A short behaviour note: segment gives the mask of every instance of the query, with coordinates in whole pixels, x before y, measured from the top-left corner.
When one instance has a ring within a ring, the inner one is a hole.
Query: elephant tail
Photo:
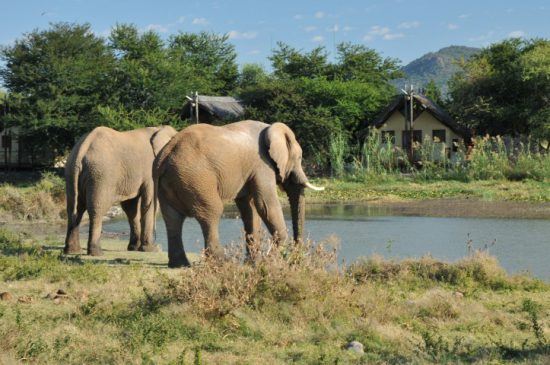
[[[164,161],[166,157],[170,154],[174,146],[169,142],[160,152],[156,157],[153,164],[153,172],[154,194],[153,198],[154,208],[154,224],[153,229],[155,241],[156,243],[156,219],[158,212],[158,207],[159,203],[158,196],[159,183],[160,177],[164,174],[165,170],[165,166]]]
[[[93,139],[89,138],[94,131],[82,137],[76,144],[67,161],[65,169],[66,186],[67,206],[67,212],[73,223],[75,221],[77,214],[77,207],[79,196],[79,181],[82,170],[82,161],[90,146]]]

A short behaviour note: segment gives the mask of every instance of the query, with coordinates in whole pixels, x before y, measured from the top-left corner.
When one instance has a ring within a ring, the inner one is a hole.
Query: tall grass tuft
[[[340,178],[344,176],[345,170],[345,158],[348,153],[348,146],[346,137],[342,133],[338,133],[331,136],[329,147],[329,156],[331,168],[332,176]]]

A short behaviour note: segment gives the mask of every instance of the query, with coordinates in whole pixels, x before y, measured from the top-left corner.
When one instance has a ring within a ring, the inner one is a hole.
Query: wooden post
[[[195,91],[194,97],[195,111],[195,120],[198,125],[199,122],[199,104],[198,91]]]
[[[410,87],[409,100],[409,117],[410,123],[409,121],[410,129],[410,148],[410,160],[411,164],[414,163],[413,148],[413,138],[414,134],[413,123],[414,115],[413,117],[414,109],[414,91],[412,83]]]

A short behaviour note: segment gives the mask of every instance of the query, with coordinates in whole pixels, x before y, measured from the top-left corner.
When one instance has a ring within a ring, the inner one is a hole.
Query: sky
[[[16,0],[0,0],[0,45],[9,45],[26,32],[47,28],[49,23],[60,22],[89,23],[96,34],[107,37],[111,27],[118,23],[132,23],[142,30],[154,29],[166,38],[179,32],[209,31],[228,34],[238,53],[238,63],[258,63],[269,69],[268,57],[279,40],[299,49],[309,50],[321,44],[334,56],[335,44],[345,41],[365,45],[376,50],[386,57],[398,58],[404,65],[426,53],[451,45],[482,47],[509,37],[539,37],[550,38],[550,0],[499,1],[489,0],[436,1],[432,0],[393,0],[379,1],[342,0],[338,1],[316,0],[301,1],[295,0],[259,1],[244,0],[222,1],[211,0],[193,1],[159,0],[152,1],[132,0]]]

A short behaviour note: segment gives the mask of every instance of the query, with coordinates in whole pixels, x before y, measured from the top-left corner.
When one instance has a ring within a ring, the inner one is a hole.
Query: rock
[[[10,292],[4,292],[0,293],[0,300],[5,301],[10,301],[14,298],[13,297]]]
[[[18,302],[26,304],[30,304],[33,300],[33,298],[27,295],[25,295],[18,298]]]
[[[455,298],[460,299],[461,299],[465,296],[464,295],[462,292],[458,291],[455,291],[457,292],[453,292],[455,293],[453,294]]]
[[[356,353],[360,354],[364,354],[364,348],[363,344],[357,341],[352,341],[346,345],[346,350],[355,352]]]
[[[56,295],[61,296],[65,296],[68,294],[62,289],[58,289],[56,293]]]

